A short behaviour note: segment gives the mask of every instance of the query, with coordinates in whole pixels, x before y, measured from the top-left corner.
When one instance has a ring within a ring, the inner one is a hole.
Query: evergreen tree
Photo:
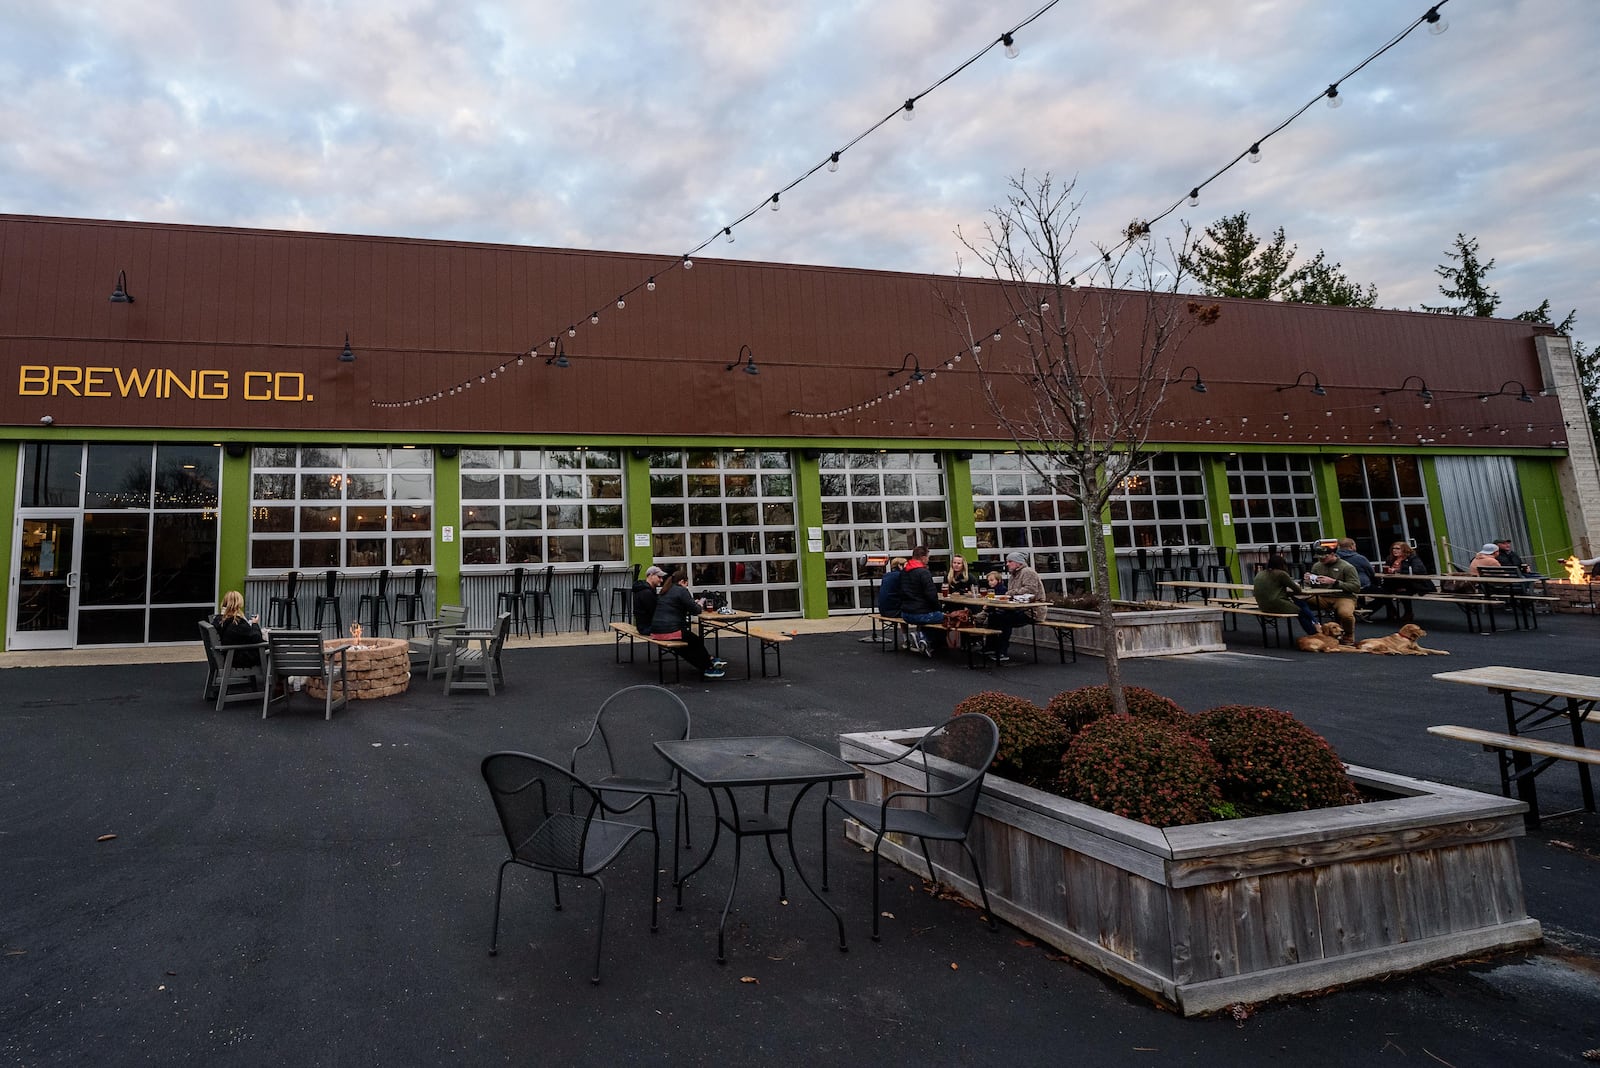
[[[1425,311],[1443,314],[1487,317],[1493,315],[1501,300],[1500,296],[1486,285],[1486,274],[1493,268],[1495,261],[1480,262],[1478,255],[1478,242],[1476,238],[1468,239],[1459,232],[1454,243],[1454,251],[1446,253],[1447,257],[1458,262],[1457,266],[1442,264],[1435,267],[1435,273],[1444,280],[1439,287],[1443,296],[1459,303],[1439,306],[1422,306]]]
[[[1370,284],[1364,289],[1343,273],[1339,262],[1330,262],[1320,249],[1312,260],[1300,267],[1293,266],[1298,246],[1288,244],[1283,227],[1277,228],[1265,243],[1250,231],[1248,213],[1242,211],[1211,224],[1181,265],[1200,282],[1206,295],[1282,300],[1305,303],[1366,307],[1372,307],[1377,299],[1377,288]]]
[[[1327,263],[1324,252],[1319,250],[1316,256],[1298,272],[1299,276],[1286,295],[1285,300],[1302,303],[1358,307],[1374,307],[1378,296],[1376,286],[1369,283],[1364,290],[1342,272],[1340,262]]]

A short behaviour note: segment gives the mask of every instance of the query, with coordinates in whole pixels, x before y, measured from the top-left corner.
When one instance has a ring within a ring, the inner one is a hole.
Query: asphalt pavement
[[[729,922],[729,962],[715,963],[716,929],[733,866],[727,847],[689,884],[681,913],[665,888],[659,932],[648,932],[648,848],[636,847],[610,875],[602,984],[588,983],[599,895],[585,885],[563,890],[564,911],[552,910],[549,878],[518,869],[508,873],[499,956],[487,955],[495,874],[506,848],[477,768],[486,752],[513,748],[564,760],[609,692],[656,677],[653,664],[615,664],[609,643],[508,649],[503,693],[449,696],[419,679],[406,695],[356,704],[327,722],[309,699],[264,721],[249,704],[217,712],[200,698],[204,667],[192,662],[23,667],[0,672],[0,1065],[792,1064],[842,1060],[925,1065],[1526,1065],[1579,1064],[1600,1042],[1600,910],[1594,907],[1600,823],[1590,816],[1552,820],[1518,845],[1530,913],[1545,925],[1544,947],[1187,1020],[1003,925],[996,935],[969,909],[890,867],[882,942],[868,940],[869,861],[836,838],[831,900],[846,918],[850,951],[840,953],[829,915],[791,881],[785,906],[764,850],[749,848]],[[1227,653],[1125,662],[1126,677],[1198,710],[1229,702],[1285,708],[1325,735],[1346,761],[1497,793],[1493,756],[1424,733],[1433,722],[1501,727],[1498,698],[1429,678],[1436,671],[1492,664],[1590,672],[1600,619],[1544,615],[1539,629],[1478,636],[1443,615],[1421,621],[1448,657],[1382,658],[1261,649],[1254,627],[1230,635]],[[963,659],[886,654],[862,640],[860,629],[800,635],[784,649],[782,678],[744,680],[739,651],[726,679],[680,684],[698,735],[792,734],[832,751],[839,732],[936,724],[967,694],[992,687],[1043,701],[1059,691],[1104,681],[1099,659],[969,670]],[[1577,805],[1576,775],[1558,766],[1540,780],[1548,811]],[[803,815],[800,860],[815,874],[815,812]],[[710,841],[709,805],[693,807],[695,850]]]

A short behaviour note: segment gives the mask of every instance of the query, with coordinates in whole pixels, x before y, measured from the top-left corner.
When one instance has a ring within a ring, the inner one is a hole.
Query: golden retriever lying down
[[[1357,643],[1358,651],[1383,655],[1450,655],[1447,651],[1424,648],[1417,644],[1417,640],[1426,636],[1426,632],[1415,624],[1406,624],[1395,634],[1381,637],[1364,639]]]
[[[1311,635],[1302,635],[1296,639],[1297,648],[1301,651],[1331,653],[1352,653],[1364,651],[1354,646],[1341,645],[1343,630],[1337,622],[1327,622],[1318,625],[1318,633]]]

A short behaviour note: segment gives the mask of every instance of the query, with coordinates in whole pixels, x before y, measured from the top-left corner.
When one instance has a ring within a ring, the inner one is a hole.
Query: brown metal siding
[[[961,292],[980,331],[1008,319],[996,285],[931,276],[701,259],[687,272],[669,257],[158,225],[0,216],[0,424],[30,426],[49,413],[58,425],[440,432],[990,438],[996,436],[969,357],[950,371],[941,365],[962,347],[936,291]],[[1495,444],[1548,444],[1549,431],[1526,434],[1523,424],[1555,421],[1556,401],[1448,399],[1448,391],[1491,392],[1507,379],[1540,388],[1531,324],[1221,299],[1221,320],[1190,335],[1174,364],[1198,366],[1211,392],[1172,391],[1165,416],[1181,423],[1213,416],[1241,441],[1269,422],[1274,429],[1345,424],[1351,437],[1387,416],[1416,429],[1431,423],[1505,422],[1515,429]],[[17,396],[21,364],[229,370],[231,394],[227,401]],[[894,401],[838,420],[797,419],[788,412],[849,407],[907,380],[886,375],[910,350],[939,378]],[[240,377],[248,370],[301,372],[314,402],[245,402]],[[1376,396],[1415,372],[1442,398],[1429,413],[1412,395]],[[388,409],[371,403],[443,391],[470,377],[473,388],[435,403]],[[1331,395],[1274,391],[1304,369],[1316,373]],[[559,335],[573,366],[565,371],[544,365],[550,335]],[[107,298],[119,270],[126,270],[135,305],[113,305]],[[762,374],[723,370],[748,343]],[[1181,427],[1158,435],[1171,440],[1217,441],[1214,431]],[[620,312],[615,297],[653,272],[660,288],[634,293]],[[985,339],[984,359],[992,364],[1017,348],[1011,337],[999,345]],[[336,358],[347,332],[359,360],[343,365]],[[516,356],[537,345],[539,354],[516,368]],[[477,382],[505,362],[507,374]]]

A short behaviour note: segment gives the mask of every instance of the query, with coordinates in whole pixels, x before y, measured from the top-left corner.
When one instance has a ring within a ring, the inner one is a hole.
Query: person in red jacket
[[[915,547],[902,575],[899,589],[901,601],[901,617],[907,624],[918,625],[912,637],[918,650],[928,657],[932,657],[932,646],[920,625],[931,623],[943,623],[944,613],[940,610],[938,589],[927,566],[929,550],[924,544]]]

